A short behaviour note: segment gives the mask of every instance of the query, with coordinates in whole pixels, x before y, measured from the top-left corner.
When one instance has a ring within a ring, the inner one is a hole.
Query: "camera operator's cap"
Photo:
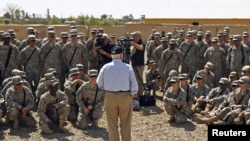
[[[18,85],[23,83],[23,81],[21,77],[22,76],[20,76],[16,75],[18,76],[13,76],[12,79],[13,84]]]
[[[250,73],[250,65],[245,65],[244,67],[243,65],[242,71],[242,75],[244,75],[248,73]]]
[[[50,68],[48,69],[47,69],[46,73],[51,73],[56,74],[57,72],[55,68]]]
[[[53,73],[45,73],[44,76],[45,80],[50,80],[55,79],[55,77]]]
[[[11,35],[16,35],[15,30],[12,29],[8,29],[7,32]]]
[[[135,35],[141,36],[141,32],[139,31],[134,31],[136,32],[133,32],[130,34],[134,36]]]
[[[121,54],[123,51],[122,47],[117,45],[113,47],[111,51],[111,54]]]
[[[70,71],[70,75],[76,75],[80,73],[78,68],[74,67],[76,68],[71,68]]]
[[[213,69],[214,65],[212,62],[207,62],[205,65],[206,68]]]
[[[172,78],[171,76],[170,83],[173,82],[179,82],[179,77],[177,76],[173,76]]]
[[[47,31],[54,31],[54,27],[50,26],[48,28],[47,26]]]
[[[2,34],[3,38],[10,38],[10,33],[6,32],[5,32]]]
[[[195,31],[190,30],[188,31],[187,32],[187,36],[196,34],[193,32]]]
[[[241,40],[241,35],[234,35],[233,37],[233,41],[236,41]]]
[[[217,37],[219,37],[224,36],[224,32],[222,31],[218,31],[217,33]]]
[[[155,60],[150,60],[149,63],[151,65],[156,65],[157,64]]]
[[[232,80],[231,86],[239,86],[239,80],[234,80],[233,82]]]
[[[248,37],[249,36],[249,32],[243,32],[243,36],[242,34],[243,37]]]
[[[69,36],[67,32],[61,32],[61,37],[63,37],[68,38]]]
[[[202,31],[198,31],[197,35],[199,36],[203,36],[203,32]]]
[[[171,45],[177,44],[176,43],[176,39],[171,39],[169,43]]]
[[[228,83],[229,82],[228,79],[229,78],[223,77],[221,79],[220,77],[219,84],[223,84],[224,85]]]
[[[168,40],[168,38],[167,37],[163,37],[159,40],[162,42],[167,42]]]
[[[179,75],[179,79],[182,80],[187,80],[189,78],[187,73],[183,73]]]
[[[70,32],[70,36],[77,36],[77,30],[75,29],[71,29]]]
[[[206,31],[205,35],[211,36],[211,31]]]
[[[249,83],[250,81],[250,77],[248,76],[241,76],[239,80],[239,83]]]
[[[76,67],[80,70],[78,71],[83,71],[84,69],[84,65],[82,64],[76,64]]]
[[[213,37],[212,39],[212,43],[217,43],[218,42],[218,38],[217,37]]]
[[[29,35],[28,37],[28,41],[36,41],[36,36],[34,35]]]
[[[237,76],[237,72],[235,71],[231,71],[229,75],[229,77],[233,77]]]
[[[178,76],[178,72],[175,70],[171,70],[169,73],[169,77],[176,76]]]
[[[90,69],[92,70],[89,70],[89,76],[98,76],[98,71],[94,69]]]
[[[20,69],[17,73],[17,75],[21,77],[22,78],[26,78],[27,76],[26,77],[26,72],[24,71],[20,71]]]
[[[48,36],[51,37],[55,37],[55,32],[53,31],[48,31]]]

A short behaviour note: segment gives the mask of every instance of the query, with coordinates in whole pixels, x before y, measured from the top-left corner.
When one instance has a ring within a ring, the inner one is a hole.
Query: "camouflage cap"
[[[74,67],[76,68],[71,68],[70,71],[70,75],[76,75],[80,73],[78,68]]]
[[[168,38],[167,37],[163,37],[159,40],[162,42],[167,42],[168,40]]]
[[[178,72],[175,70],[171,70],[169,73],[169,77],[176,76],[178,76]]]
[[[180,34],[184,34],[184,30],[179,30],[178,33]]]
[[[172,78],[171,76],[170,83],[173,82],[179,82],[180,81],[178,76],[173,76]]]
[[[13,76],[12,79],[12,81],[14,85],[18,85],[23,83],[23,81],[21,77],[17,75],[18,76]]]
[[[221,79],[220,77],[219,84],[223,84],[224,85],[228,83],[229,82],[228,79],[229,78],[223,77]]]
[[[47,26],[47,31],[54,31],[54,27],[53,26],[49,26],[48,28]]]
[[[90,69],[92,70],[89,70],[89,74],[87,74],[91,77],[92,76],[97,76],[98,75],[98,71],[94,69]]]
[[[217,32],[217,37],[225,36],[224,35],[224,31],[221,31]]]
[[[171,45],[177,44],[176,41],[176,39],[171,39],[169,43]]]
[[[59,37],[65,38],[63,37],[68,38],[69,37],[68,32],[61,32],[61,36]]]
[[[48,36],[51,37],[55,37],[55,32],[53,31],[48,31]]]
[[[77,30],[75,29],[71,29],[70,32],[70,36],[76,36],[77,34]]]
[[[5,32],[2,34],[3,38],[10,38],[10,33],[9,32]]]
[[[50,86],[54,86],[59,84],[59,80],[57,79],[52,79],[48,81],[47,85]]]
[[[150,65],[154,65],[157,64],[155,60],[150,60],[149,63]]]
[[[237,76],[237,72],[235,71],[231,71],[229,75],[229,77],[233,77]]]
[[[2,36],[4,32],[5,31],[0,30],[0,36]]]
[[[13,69],[11,73],[12,76],[16,76],[20,70],[18,69]]]
[[[243,37],[248,37],[249,36],[249,32],[243,32],[243,36],[242,34]]]
[[[230,27],[224,27],[224,31],[227,32],[231,31],[230,30]]]
[[[91,31],[91,33],[97,33],[97,28],[92,28]]]
[[[44,76],[45,80],[50,80],[55,79],[55,77],[53,73],[45,73]]]
[[[189,75],[186,73],[181,73],[183,74],[179,74],[179,79],[181,80],[185,80],[189,79]]]
[[[188,31],[187,32],[187,36],[192,35],[196,34],[195,33],[194,31],[190,30]]]
[[[198,31],[197,35],[199,36],[203,36],[203,32],[202,31]]]
[[[248,73],[250,73],[250,65],[246,65],[242,67],[242,75],[244,75]]]
[[[213,37],[212,40],[212,42],[217,43],[218,42],[218,38],[217,37]]]
[[[72,25],[71,27],[70,25],[70,29],[76,29],[76,26]]]
[[[173,33],[172,32],[168,32],[167,35],[168,38],[173,37]]]
[[[27,27],[27,33],[30,34],[34,34],[34,30],[36,30],[32,27]]]
[[[78,71],[83,71],[84,69],[84,65],[82,64],[76,64],[76,67],[80,70]]]
[[[158,31],[156,29],[152,29],[151,33],[153,34]]]
[[[211,31],[206,31],[205,35],[211,36]]]
[[[207,62],[205,65],[206,68],[213,69],[214,65],[212,62]]]
[[[199,78],[199,79],[203,79],[203,75],[202,74],[198,74],[196,77],[196,79]]]
[[[7,31],[10,35],[14,35],[12,34],[16,35],[15,30],[11,29],[8,29]]]
[[[77,34],[81,37],[85,36],[86,35],[82,32],[80,32]]]
[[[239,83],[249,83],[250,81],[250,77],[248,76],[241,76],[239,80]]]
[[[141,36],[141,32],[140,31],[136,31],[131,33],[132,36],[136,35]],[[158,33],[159,33],[159,32],[158,31]],[[155,33],[154,32],[154,34],[155,34]]]
[[[26,77],[26,72],[24,71],[20,71],[20,69],[17,73],[17,75],[21,77],[22,78],[26,78],[27,76]]]
[[[232,80],[231,86],[239,86],[239,80],[234,80],[233,82]]]
[[[48,69],[47,69],[46,73],[51,73],[56,74],[57,72],[55,68],[50,68]]]
[[[115,34],[111,34],[110,36],[111,38],[115,38]]]
[[[36,36],[34,35],[29,35],[28,37],[28,41],[35,41],[36,40]]]
[[[233,37],[233,41],[236,41],[241,40],[241,35],[234,35]]]

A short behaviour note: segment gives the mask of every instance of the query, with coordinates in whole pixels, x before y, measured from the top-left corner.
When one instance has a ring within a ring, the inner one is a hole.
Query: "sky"
[[[43,17],[47,16],[46,15],[47,9],[50,9],[50,16],[54,15],[60,18],[66,18],[72,16],[76,17],[80,15],[92,15],[99,18],[102,14],[112,15],[113,18],[121,18],[124,16],[131,14],[137,19],[144,15],[148,18],[250,18],[250,0],[0,0],[0,16],[2,16],[6,11],[7,4],[17,5],[21,9],[29,13],[30,14],[34,13],[39,14]]]

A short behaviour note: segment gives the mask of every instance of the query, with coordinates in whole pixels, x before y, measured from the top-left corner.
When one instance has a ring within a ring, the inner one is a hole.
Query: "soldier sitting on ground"
[[[76,125],[80,128],[83,129],[89,127],[89,123],[90,124],[97,126],[98,124],[99,119],[102,117],[103,112],[102,107],[104,103],[104,94],[105,94],[103,90],[98,88],[96,83],[96,79],[98,74],[97,70],[89,70],[89,77],[90,81],[87,82],[82,85],[77,92],[76,97],[76,101],[79,107],[79,113],[77,119]]]
[[[150,68],[151,69],[147,70],[146,74],[145,78],[146,76],[146,85],[149,89],[150,93],[151,91],[152,90],[153,90],[153,94],[154,96],[156,95],[156,91],[159,90],[160,73],[158,69],[157,70],[157,65],[155,61],[156,60],[151,60],[149,61],[150,67]]]
[[[57,79],[53,79],[48,82],[48,85],[49,91],[48,91],[44,94],[41,96],[40,101],[38,107],[38,114],[40,119],[39,122],[39,126],[41,131],[46,134],[50,134],[56,131],[56,130],[59,126],[59,130],[63,132],[68,132],[68,128],[67,130],[64,126],[64,124],[68,116],[69,112],[68,98],[67,97],[60,89],[59,91],[59,82]]]
[[[8,89],[6,93],[6,97],[5,99],[7,103],[7,109],[8,119],[11,121],[13,121],[13,128],[16,129],[20,126],[18,125],[24,125],[32,127],[34,127],[36,126],[36,122],[32,115],[31,110],[33,108],[34,104],[34,98],[30,89],[25,86],[23,86],[23,81],[20,76],[14,76],[12,80],[13,82],[13,86]]]

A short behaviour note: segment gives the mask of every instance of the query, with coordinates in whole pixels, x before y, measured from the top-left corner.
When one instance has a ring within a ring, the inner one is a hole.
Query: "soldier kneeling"
[[[49,80],[48,85],[48,87],[49,91],[48,91],[41,96],[40,101],[38,105],[38,114],[40,119],[39,124],[40,130],[43,132],[41,133],[50,134],[56,131],[56,130],[59,126],[59,130],[63,132],[68,132],[68,128],[67,130],[64,126],[64,124],[68,116],[69,112],[68,98],[67,97],[60,89],[59,91],[59,81],[56,79],[52,79],[54,80]]]

